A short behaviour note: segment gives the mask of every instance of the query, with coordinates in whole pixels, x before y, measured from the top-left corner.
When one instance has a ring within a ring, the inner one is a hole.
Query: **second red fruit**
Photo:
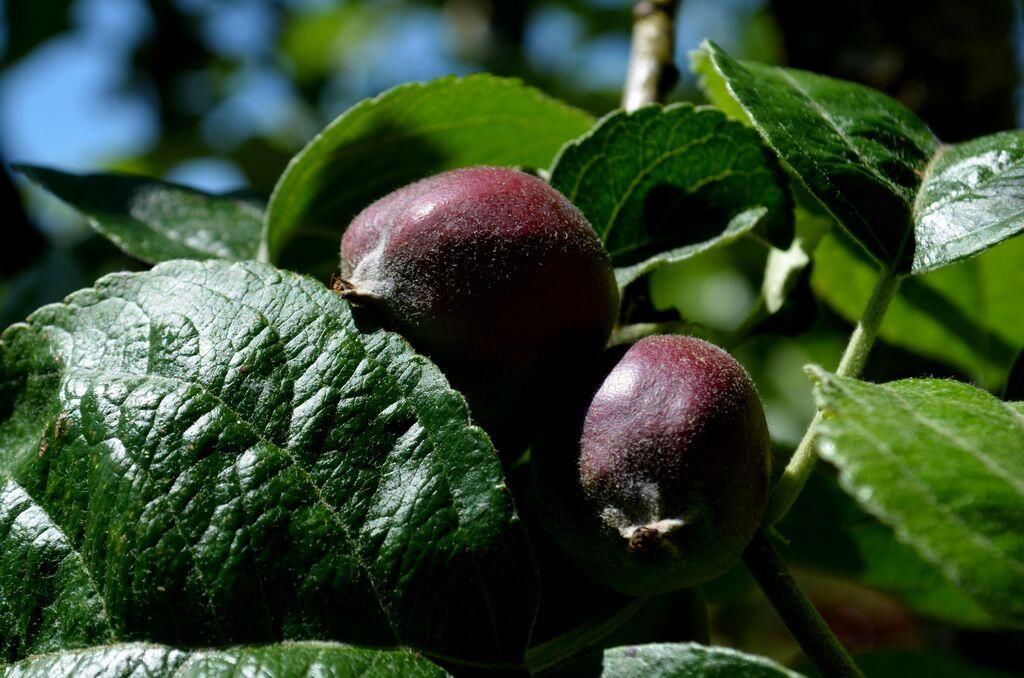
[[[721,574],[735,562],[761,522],[769,478],[769,436],[763,408],[751,379],[741,365],[724,350],[698,339],[676,335],[644,338],[629,349],[592,396],[580,425],[558,430],[547,444],[534,449],[533,459],[540,500],[545,506],[545,523],[556,542],[579,567],[609,587],[633,595],[647,595],[697,585]]]

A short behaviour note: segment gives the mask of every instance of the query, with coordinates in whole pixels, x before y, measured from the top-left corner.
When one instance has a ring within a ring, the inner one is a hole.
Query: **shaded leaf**
[[[943,146],[926,124],[900,103],[868,87],[803,71],[734,60],[711,42],[702,47],[734,96],[766,141],[847,230],[876,260],[901,272],[917,273],[947,265],[979,252],[1024,229],[1024,194],[1021,179],[1024,174],[1024,131],[1005,132],[960,144]]]
[[[910,545],[992,615],[1011,624],[1024,623],[1024,536],[1018,528],[1024,519],[1024,415],[985,392],[959,382],[933,379],[914,379],[877,385],[831,375],[814,367],[811,373],[825,418],[821,426],[817,451],[840,469],[840,483],[868,511],[893,528],[897,536]]]
[[[150,264],[179,258],[244,260],[254,258],[258,250],[263,211],[251,201],[210,194],[148,178],[111,174],[80,175],[39,167],[17,165],[16,168],[36,183],[81,213],[92,227],[126,253]]]
[[[800,675],[766,658],[747,654],[728,648],[707,646],[695,643],[653,644],[612,648],[598,654],[588,655],[571,661],[546,675],[574,677],[605,676],[619,678],[666,678],[678,676],[694,676],[704,678],[743,676],[749,678],[794,678]]]
[[[973,258],[942,269],[904,280],[881,325],[880,336],[888,343],[958,368],[987,388],[994,389],[1002,385],[1018,348],[1024,344],[1024,315],[1021,311],[1019,274],[1024,255],[1024,238],[1014,238]],[[812,283],[815,293],[849,321],[855,322],[862,314],[879,274],[872,263],[856,246],[837,236],[827,236],[815,250]]]
[[[445,671],[413,653],[405,650],[378,650],[321,642],[290,642],[272,645],[221,649],[182,649],[150,644],[118,644],[37,656],[0,669],[0,676],[7,678],[42,678],[93,675],[108,678],[128,678],[145,675],[205,678],[232,678],[236,676],[286,676],[297,678],[304,676],[373,677],[408,676],[415,678],[440,677],[448,675]]]
[[[564,142],[585,132],[593,123],[592,117],[517,81],[486,75],[475,75],[462,78],[448,77],[424,83],[402,85],[354,106],[329,125],[294,158],[278,182],[267,211],[265,235],[270,260],[318,274],[336,269],[341,236],[351,219],[374,200],[403,185],[441,171],[471,165],[546,167]],[[290,242],[294,249],[285,252]]]
[[[7,660],[74,645],[130,640],[208,645],[314,638],[378,644],[405,644],[452,657],[483,661],[519,661],[534,612],[533,565],[494,450],[483,431],[470,425],[464,403],[432,364],[391,333],[356,325],[346,302],[316,282],[263,264],[179,261],[159,265],[148,273],[111,275],[59,304],[45,307],[0,337],[0,476],[4,478],[3,527],[0,536],[0,649]]]
[[[583,211],[612,255],[621,284],[663,265],[733,240],[756,225],[770,240],[784,246],[793,238],[792,205],[780,169],[753,132],[714,109],[683,104],[664,107],[651,105],[632,112],[616,111],[603,119],[589,133],[563,147],[551,170],[551,183]]]

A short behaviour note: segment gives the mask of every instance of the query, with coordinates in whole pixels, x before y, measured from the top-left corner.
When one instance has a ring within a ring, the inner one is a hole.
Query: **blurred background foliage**
[[[325,124],[356,102],[402,82],[482,71],[514,76],[601,116],[617,105],[628,57],[631,1],[620,0],[0,0],[0,151],[5,247],[0,248],[0,323],[4,326],[108,272],[142,267],[97,237],[69,210],[32,189],[6,166],[14,160],[75,170],[111,169],[157,176],[212,192],[244,189],[266,197],[289,158]],[[786,64],[866,83],[904,101],[949,142],[1019,126],[1024,122],[1024,33],[1020,4],[1011,0],[944,0],[896,2],[876,0],[683,0],[678,25],[677,53],[684,74],[670,98],[702,102],[686,56],[706,36],[739,57]],[[987,254],[908,285],[894,307],[865,377],[876,380],[925,375],[956,377],[998,391],[1024,336],[1024,317],[1013,285],[1024,268],[1024,248],[1012,241]],[[814,408],[803,365],[835,365],[873,275],[854,250],[833,233],[781,312],[733,349],[757,381],[779,450],[797,443]],[[859,652],[900,652],[869,660],[875,675],[903,674],[919,664],[914,648],[929,647],[995,667],[1024,666],[1021,636],[989,631],[983,619],[950,626],[937,614],[909,614],[906,604],[916,593],[885,586],[907,562],[905,552],[821,569],[798,551],[786,555],[807,566],[801,576],[839,633]],[[756,241],[744,241],[658,272],[640,288],[637,320],[681,317],[712,337],[727,335],[741,325],[758,296],[767,251]],[[799,657],[788,636],[740,571],[711,586],[712,638],[786,661]],[[817,492],[836,499],[824,518],[846,521],[838,541],[819,544],[835,552],[885,531],[830,487],[826,471]],[[671,640],[679,635],[669,598],[636,619],[647,639]],[[814,522],[781,527],[806,539],[831,538],[829,530]],[[933,659],[935,675],[967,675],[960,662]],[[919,613],[941,606],[941,602],[910,604]],[[860,575],[841,582],[843,568]]]

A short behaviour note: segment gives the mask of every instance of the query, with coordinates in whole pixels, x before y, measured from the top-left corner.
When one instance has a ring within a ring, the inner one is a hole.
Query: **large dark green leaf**
[[[0,536],[0,655],[8,660],[80,645],[132,640],[210,645],[310,637],[364,643],[401,643],[446,656],[484,661],[518,661],[524,649],[534,609],[532,563],[495,454],[484,432],[469,423],[466,406],[435,367],[394,334],[356,325],[346,302],[314,281],[263,264],[179,261],[163,264],[146,273],[112,275],[15,325],[0,338],[0,474],[3,479]]]
[[[989,389],[997,388],[1006,381],[1007,373],[1017,351],[1024,343],[1024,316],[1020,292],[1021,265],[1024,260],[1024,237],[1016,237],[971,259],[903,281],[881,325],[880,336],[889,343],[961,369],[970,377]],[[833,235],[825,238],[815,250],[812,285],[816,293],[848,320],[855,322],[863,312],[878,277],[878,270],[857,247],[843,238]]]
[[[857,582],[891,595],[919,614],[959,627],[984,629],[999,626],[976,602],[949,582],[941,570],[921,558],[914,549],[896,538],[892,529],[868,514],[840,488],[831,468],[819,466],[812,475],[793,508],[777,528],[786,541],[777,547],[787,563]]]
[[[483,74],[399,86],[373,99],[359,103],[334,121],[295,157],[277,184],[267,213],[265,234],[270,260],[317,274],[337,268],[337,253],[342,233],[355,215],[374,200],[407,183],[444,170],[474,165],[546,167],[563,143],[585,132],[594,122],[589,115],[517,82]],[[290,242],[293,249],[283,252]]]
[[[178,678],[233,678],[237,676],[262,676],[295,678],[322,676],[371,678],[399,676],[417,678],[442,678],[448,674],[439,667],[409,651],[399,650],[376,650],[322,642],[290,642],[263,646],[239,647],[218,650],[190,650],[150,644],[116,644],[74,651],[40,655],[0,669],[0,676],[7,678],[54,678],[82,676],[101,676],[105,678],[132,678],[138,676],[174,676]]]
[[[680,676],[691,676],[695,678],[731,678],[737,676],[748,678],[798,678],[800,674],[791,671],[766,658],[747,654],[724,647],[710,647],[694,643],[654,644],[613,648],[600,653],[582,657],[552,671],[546,675],[565,677],[665,678]]]
[[[663,107],[652,105],[629,113],[621,111],[610,114],[585,136],[565,146],[555,161],[551,173],[551,183],[582,210],[601,237],[612,256],[620,283],[625,284],[661,265],[683,259],[710,248],[737,239],[756,225],[768,238],[784,247],[793,236],[792,205],[780,170],[753,131],[727,118],[718,110],[682,104]]]
[[[969,385],[947,380],[917,379],[877,385],[831,375],[815,369],[812,373],[825,417],[820,429],[818,453],[840,468],[840,483],[868,511],[893,528],[898,537],[915,548],[922,557],[943,571],[948,578],[996,617],[1013,624],[1024,624],[1024,535],[1019,528],[1024,522],[1024,419],[1023,411]]]
[[[714,44],[706,42],[704,50],[729,90],[767,142],[858,242],[879,261],[902,272],[918,272],[938,268],[981,251],[1024,229],[1024,131],[1007,132],[955,145],[942,145],[924,122],[898,102],[868,87],[802,71],[734,60]]]
[[[258,252],[263,212],[253,202],[226,196],[213,195],[148,178],[111,174],[78,175],[45,168],[20,165],[16,168],[39,185],[81,213],[92,227],[126,253],[150,264],[179,258],[244,260],[254,258]]]

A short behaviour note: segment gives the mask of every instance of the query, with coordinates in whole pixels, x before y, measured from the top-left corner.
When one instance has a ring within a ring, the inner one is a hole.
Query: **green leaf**
[[[628,282],[658,267],[733,240],[757,224],[770,240],[785,246],[793,236],[792,206],[781,172],[754,132],[713,109],[683,103],[662,108],[653,104],[633,112],[616,111],[603,119],[589,133],[563,147],[551,169],[551,183],[584,212],[609,250],[621,281]]]
[[[355,323],[346,301],[312,280],[256,263],[176,261],[139,274],[115,274],[12,327],[0,338],[0,474],[5,479],[0,545],[0,658],[12,659],[70,646],[132,640],[208,645],[314,638],[376,644],[404,644],[443,656],[480,662],[520,661],[534,613],[534,573],[529,551],[493,448],[483,432],[470,424],[464,402],[435,367],[396,335]]]
[[[868,87],[802,71],[734,60],[711,42],[702,47],[734,96],[765,140],[847,230],[876,260],[901,272],[917,273],[944,266],[972,255],[1024,229],[1024,192],[1020,188],[1024,170],[1024,131],[1002,133],[956,145],[942,145],[926,124],[900,103]]]
[[[546,167],[564,142],[585,132],[593,123],[592,117],[517,81],[476,74],[463,78],[447,77],[425,83],[404,84],[354,106],[329,125],[293,159],[276,186],[266,215],[265,236],[270,260],[295,266],[306,272],[326,273],[337,268],[339,241],[350,220],[373,201],[407,183],[444,170],[474,165]]]
[[[956,145],[942,147],[931,162],[914,206],[915,245],[912,269],[917,272],[933,269],[970,256],[1020,232],[1024,227],[1024,129],[991,135]]]
[[[818,452],[840,469],[840,484],[870,513],[892,527],[897,535],[995,617],[1014,625],[1024,623],[1024,536],[1019,529],[1024,517],[1024,414],[987,393],[960,382],[931,379],[914,379],[877,385],[831,375],[816,368],[811,371],[819,404],[826,416],[820,428]]]
[[[958,368],[987,388],[996,389],[1006,382],[1007,373],[1019,347],[1024,345],[1024,315],[1021,311],[1019,282],[1021,262],[1024,258],[1024,239],[1018,236],[973,258],[942,269],[904,280],[881,325],[880,336],[888,343]],[[812,285],[817,295],[852,323],[859,319],[878,277],[876,268],[855,246],[836,236],[827,236],[815,251]]]
[[[725,80],[712,63],[709,52],[703,49],[697,49],[689,52],[690,64],[690,69],[697,77],[697,84],[710,103],[719,109],[729,118],[743,123],[748,126],[752,124],[749,117],[744,109],[730,93]]]
[[[922,559],[913,548],[897,540],[892,529],[866,513],[840,488],[833,470],[819,466],[812,475],[793,508],[777,528],[786,541],[778,547],[785,562],[804,568],[855,581],[892,596],[919,614],[957,627],[987,629],[999,625],[977,603],[953,585],[939,569]]]
[[[377,650],[324,642],[288,642],[272,645],[218,649],[179,649],[167,646],[137,643],[115,644],[79,650],[36,656],[0,669],[2,678],[43,678],[94,675],[106,678],[130,678],[143,675],[189,678],[233,678],[237,676],[286,676],[295,678],[305,676],[374,677],[409,676],[415,678],[441,678],[448,675],[443,669],[407,650]]]
[[[243,260],[254,258],[258,250],[263,211],[251,202],[226,196],[213,195],[148,178],[111,174],[78,175],[40,167],[17,165],[16,168],[36,183],[81,213],[92,227],[126,253],[150,264],[178,258]]]
[[[747,654],[724,647],[711,647],[694,643],[670,644],[666,643],[621,647],[609,649],[600,654],[588,655],[574,660],[548,673],[553,676],[605,676],[619,678],[668,678],[678,676],[698,676],[702,678],[731,678],[738,675],[747,678],[798,678],[800,674],[793,672],[766,658]]]

